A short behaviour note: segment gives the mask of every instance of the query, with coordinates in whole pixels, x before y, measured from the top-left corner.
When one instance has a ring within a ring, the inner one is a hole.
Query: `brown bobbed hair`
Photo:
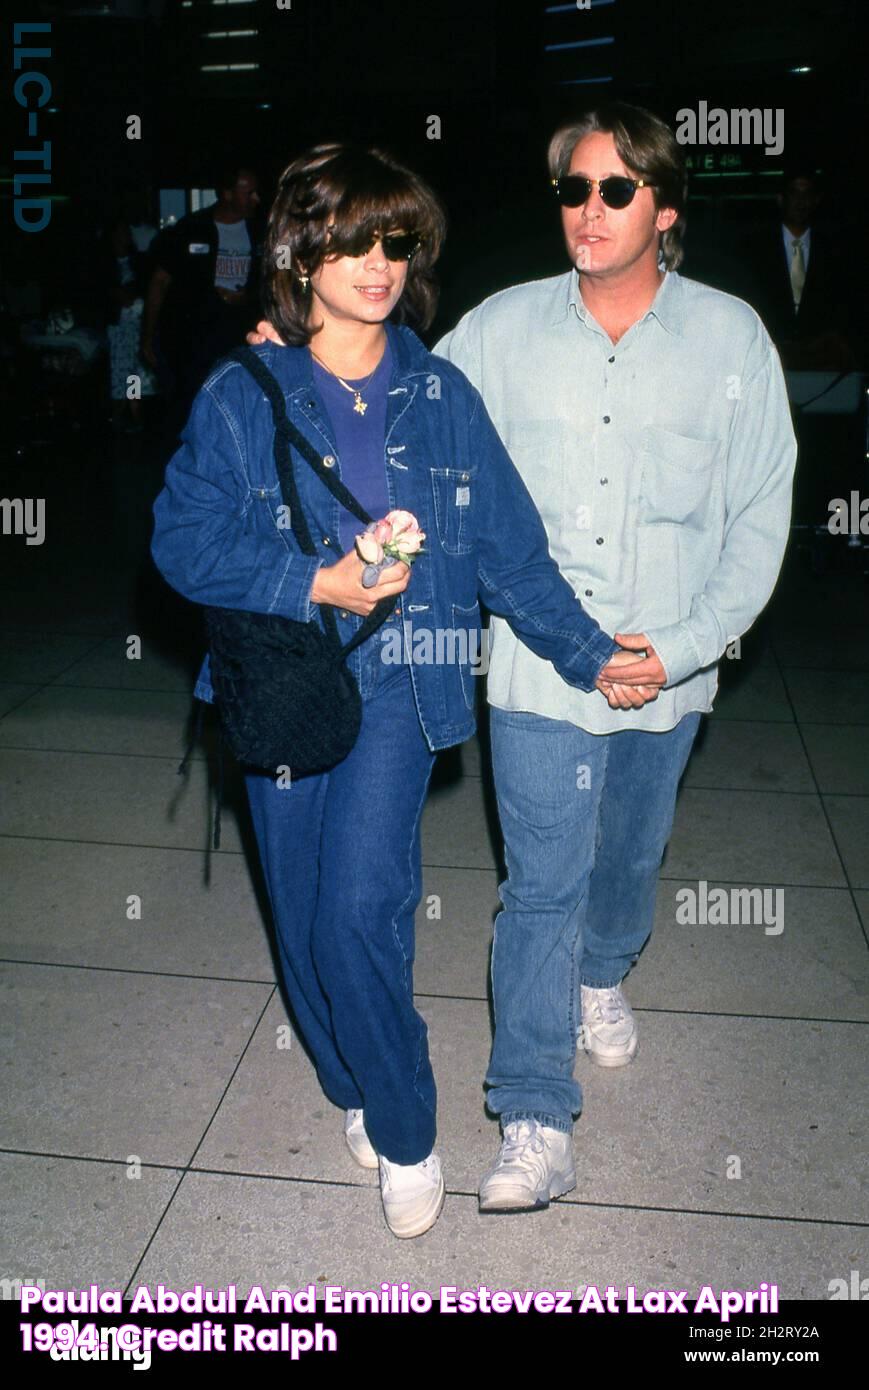
[[[446,216],[440,201],[425,182],[382,150],[337,143],[317,145],[290,163],[279,178],[278,190],[269,215],[263,258],[263,300],[266,316],[289,346],[306,346],[319,328],[307,325],[312,293],[301,277],[316,271],[328,257],[351,253],[358,240],[397,231],[418,233],[422,244],[409,262],[405,288],[390,317],[424,330],[433,322],[439,291],[433,273],[446,231]]]
[[[685,256],[682,244],[685,226],[685,207],[687,199],[687,177],[680,147],[673,132],[662,120],[646,109],[627,103],[614,101],[597,107],[556,132],[549,144],[548,161],[550,178],[559,178],[567,174],[574,148],[579,141],[592,132],[612,133],[619,157],[633,176],[648,180],[656,186],[652,189],[656,210],[673,207],[678,215],[672,227],[660,235],[660,257],[667,270],[676,270]]]

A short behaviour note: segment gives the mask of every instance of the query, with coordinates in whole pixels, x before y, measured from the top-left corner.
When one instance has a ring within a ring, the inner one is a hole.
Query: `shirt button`
[[[611,418],[608,415],[603,417],[603,423],[610,423]]]
[[[605,477],[600,479],[600,486],[604,486],[608,484],[608,479],[609,478]]]
[[[330,468],[335,465],[335,460],[334,456],[328,455],[324,456],[322,461],[325,467]]]
[[[599,537],[597,538],[596,539],[596,544],[601,545],[605,542],[603,537]]]
[[[590,589],[586,589],[584,592],[585,596],[590,597],[593,595],[593,591]]]

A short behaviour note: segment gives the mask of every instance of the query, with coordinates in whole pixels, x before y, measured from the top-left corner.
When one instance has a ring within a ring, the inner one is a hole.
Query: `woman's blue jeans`
[[[269,773],[247,772],[245,781],[275,925],[286,992],[328,1098],[341,1109],[363,1108],[367,1134],[377,1152],[400,1165],[421,1162],[434,1149],[436,1090],[428,1052],[427,1027],[413,1003],[414,915],[422,891],[420,821],[434,759],[424,739],[414,702],[408,665],[384,665],[378,641],[363,662],[363,716],[360,737],[348,757],[328,773],[300,778],[283,790]]]
[[[577,1030],[581,1021],[580,984],[601,988],[617,985],[635,962],[652,929],[658,874],[672,826],[678,785],[696,734],[701,714],[690,713],[671,731],[657,733],[630,729],[607,735],[592,735],[570,723],[533,714],[490,709],[492,760],[508,877],[498,888],[503,909],[496,918],[492,959],[495,1036],[487,1078],[489,1107],[504,1123],[531,1117],[550,1127],[569,1132],[582,1106],[581,1088],[574,1078]]]

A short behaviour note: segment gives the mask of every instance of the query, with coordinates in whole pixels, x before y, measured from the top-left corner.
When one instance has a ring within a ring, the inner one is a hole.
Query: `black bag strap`
[[[289,508],[291,527],[302,552],[310,557],[317,555],[302,507],[293,471],[290,444],[297,450],[336,499],[367,526],[373,519],[340,480],[331,474],[314,448],[288,418],[284,394],[276,378],[248,345],[241,345],[228,355],[249,371],[270,402],[275,430],[273,445],[275,463],[284,503]],[[352,638],[342,647],[332,604],[321,604],[320,608],[327,633],[339,650],[336,655],[341,660],[377,630],[393,611],[393,598],[382,598],[364,621]]]

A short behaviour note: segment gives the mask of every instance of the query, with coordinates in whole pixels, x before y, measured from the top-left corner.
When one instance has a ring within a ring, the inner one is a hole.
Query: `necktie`
[[[801,240],[795,238],[792,242],[792,254],[790,266],[790,278],[794,305],[795,309],[799,307],[806,278],[806,269]]]

